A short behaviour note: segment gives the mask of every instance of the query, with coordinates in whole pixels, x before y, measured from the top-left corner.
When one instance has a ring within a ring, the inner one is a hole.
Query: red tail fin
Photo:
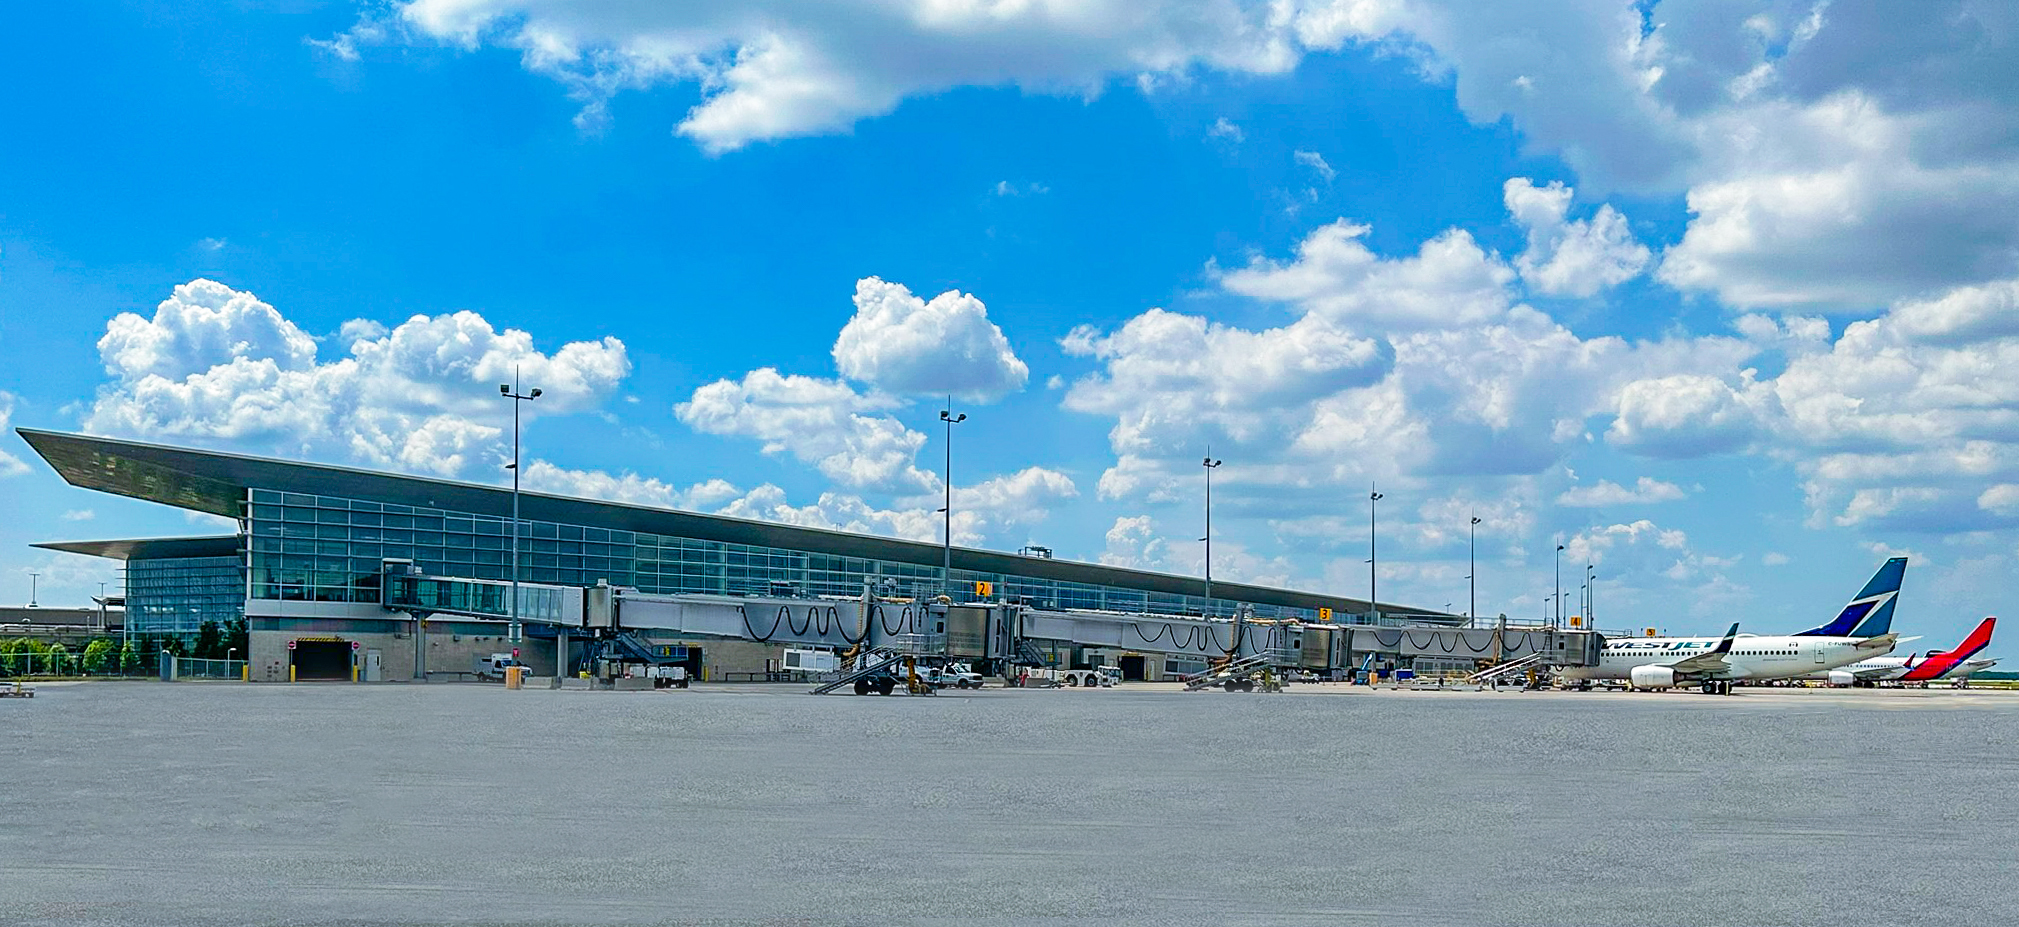
[[[1922,662],[1900,677],[1903,681],[1916,681],[1938,679],[1989,645],[1995,627],[1996,617],[1992,616],[1984,619],[1958,647],[1946,652],[1931,652]]]

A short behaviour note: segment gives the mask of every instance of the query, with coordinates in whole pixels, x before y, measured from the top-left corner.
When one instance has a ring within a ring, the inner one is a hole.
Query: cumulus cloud
[[[1559,156],[1593,192],[1685,193],[1695,219],[1660,267],[1663,280],[1740,305],[1861,311],[1930,290],[2013,276],[2019,266],[2019,100],[2019,37],[2002,5],[1975,0],[1938,0],[1917,4],[1727,3],[1552,0],[1523,4],[1366,0],[1093,0],[1083,3],[951,3],[940,0],[749,0],[740,4],[620,2],[584,6],[564,0],[398,0],[319,46],[346,60],[373,44],[403,41],[516,50],[525,69],[557,79],[582,106],[578,123],[600,125],[613,95],[679,83],[697,88],[700,97],[677,131],[718,154],[758,141],[844,131],[911,98],[969,85],[1088,96],[1127,82],[1145,90],[1200,72],[1270,75],[1287,73],[1308,55],[1352,49],[1407,57],[1426,80],[1450,83],[1460,110],[1480,125],[1508,121],[1531,151]],[[1570,250],[1559,279],[1537,267],[1542,287],[1584,285]],[[1222,119],[1208,135],[1238,142],[1238,127]],[[1588,229],[1610,244],[1611,217],[1600,214]]]
[[[1734,366],[1760,348],[1736,337],[1676,338],[1636,343],[1613,337],[1582,339],[1547,316],[1515,301],[1515,271],[1459,230],[1443,232],[1406,257],[1390,258],[1373,254],[1362,242],[1368,228],[1341,222],[1319,228],[1303,241],[1291,261],[1257,258],[1242,270],[1220,274],[1227,291],[1292,305],[1301,314],[1280,327],[1246,331],[1159,309],[1140,314],[1111,333],[1083,327],[1064,339],[1065,352],[1101,361],[1102,369],[1073,383],[1066,407],[1116,419],[1108,437],[1118,460],[1100,479],[1103,497],[1174,498],[1193,475],[1191,459],[1209,442],[1240,462],[1238,486],[1311,486],[1342,478],[1535,474],[1552,465],[1583,437],[1588,417],[1614,412],[1621,387],[1637,379]]]
[[[1276,261],[1257,256],[1247,267],[1221,274],[1220,284],[1228,290],[1262,300],[1293,303],[1332,322],[1373,326],[1388,330],[1427,328],[1482,323],[1504,316],[1509,308],[1508,285],[1514,273],[1479,247],[1469,233],[1455,228],[1423,244],[1414,256],[1398,259],[1381,258],[1363,243],[1371,227],[1341,220],[1316,230],[1298,244],[1294,261]]]
[[[1624,217],[1609,205],[1602,206],[1590,220],[1567,220],[1573,191],[1558,181],[1539,188],[1526,178],[1512,178],[1505,182],[1503,194],[1508,212],[1527,234],[1527,248],[1514,263],[1533,293],[1587,297],[1637,276],[1650,260],[1650,250],[1635,240]]]
[[[607,118],[607,101],[621,91],[684,83],[700,88],[701,102],[686,113],[677,130],[715,153],[761,141],[845,130],[859,120],[887,112],[908,98],[962,86],[1018,86],[1034,92],[1092,95],[1116,78],[1136,77],[1139,87],[1201,68],[1260,74],[1286,73],[1314,45],[1337,46],[1343,29],[1375,30],[1394,18],[1379,5],[1353,1],[1258,5],[1223,0],[1098,0],[1082,4],[948,3],[937,0],[756,0],[735,4],[616,3],[587,8],[560,0],[408,0],[367,16],[352,31],[315,43],[341,59],[356,60],[361,47],[396,40],[515,49],[526,69],[557,79],[584,108],[577,122],[592,126]]]
[[[535,459],[527,465],[523,479],[524,488],[530,491],[581,498],[604,500],[651,507],[695,511],[711,511],[741,495],[741,491],[726,480],[712,479],[683,488],[629,471],[614,474],[600,470],[567,468],[542,459]]]
[[[841,330],[832,352],[841,375],[895,393],[953,394],[977,402],[990,401],[1023,388],[1030,374],[999,327],[989,320],[985,305],[975,296],[950,290],[926,302],[902,285],[870,277],[858,281],[854,296],[855,314]]]
[[[65,521],[78,522],[91,520],[95,518],[95,512],[90,509],[78,509],[64,511],[59,517]]]
[[[372,322],[348,322],[339,338],[350,356],[325,362],[315,339],[252,294],[203,278],[177,287],[151,316],[123,312],[112,320],[97,347],[112,382],[101,389],[84,422],[90,431],[150,438],[224,439],[287,455],[346,458],[374,465],[445,475],[458,475],[479,457],[496,456],[510,411],[495,395],[496,386],[522,371],[525,383],[542,387],[543,397],[525,410],[531,416],[589,409],[616,388],[631,369],[625,348],[616,338],[570,343],[551,355],[535,350],[530,333],[496,329],[475,312],[413,317],[391,329]]]
[[[1245,139],[1245,132],[1236,124],[1223,116],[1216,119],[1214,123],[1209,127],[1206,134],[1209,139],[1222,140],[1232,145],[1240,145]]]
[[[1557,496],[1557,504],[1568,507],[1599,507],[1656,503],[1686,498],[1685,490],[1675,484],[1641,476],[1633,487],[1627,487],[1605,480],[1589,486],[1572,487]]]
[[[1690,458],[1740,449],[1753,439],[1759,430],[1759,414],[1745,387],[1735,388],[1714,376],[1692,373],[1640,380],[1625,385],[1619,392],[1616,416],[1606,436],[1612,444],[1643,455],[1664,458]]]
[[[844,381],[782,374],[772,368],[759,368],[736,380],[721,380],[699,387],[688,401],[675,405],[676,417],[698,432],[759,439],[764,454],[784,454],[813,465],[828,478],[850,488],[903,492],[928,492],[938,489],[938,477],[920,470],[913,461],[926,440],[923,434],[906,427],[886,412],[895,406],[895,400],[874,394],[861,394]]]

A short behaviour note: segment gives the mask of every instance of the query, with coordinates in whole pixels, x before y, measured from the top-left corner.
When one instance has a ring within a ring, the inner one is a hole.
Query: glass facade
[[[382,559],[410,559],[423,574],[509,581],[510,519],[346,498],[252,489],[248,504],[251,597],[265,599],[377,603]],[[652,593],[859,595],[866,581],[900,594],[929,594],[941,590],[940,567],[814,551],[755,546],[577,525],[528,520],[521,523],[520,581],[552,585],[591,586],[602,580]],[[1021,597],[1038,606],[1164,613],[1199,612],[1202,598],[1113,586],[956,569],[952,579],[961,589],[986,580],[996,596]],[[1315,609],[1255,604],[1258,617],[1316,618]],[[1229,615],[1237,602],[1215,599],[1214,611]]]
[[[242,563],[237,557],[188,557],[168,559],[141,559],[128,561],[125,570],[126,619],[131,633],[161,636],[193,637],[207,620],[222,626],[242,618],[247,589]]]

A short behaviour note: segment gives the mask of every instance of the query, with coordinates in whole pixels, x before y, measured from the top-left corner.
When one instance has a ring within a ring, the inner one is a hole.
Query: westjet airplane
[[[1786,679],[1830,670],[1889,653],[1899,638],[1889,630],[1906,565],[1905,557],[1889,559],[1833,621],[1800,634],[1778,637],[1739,635],[1736,622],[1722,639],[1694,638],[1634,638],[1606,641],[1597,666],[1565,667],[1558,671],[1565,680],[1587,684],[1596,680],[1625,680],[1631,688],[1659,689],[1698,685],[1705,694],[1729,694],[1734,680]]]
[[[1935,679],[1966,680],[1971,675],[1996,665],[1996,659],[1971,659],[1989,644],[1995,627],[1996,617],[1986,617],[1959,646],[1949,651],[1932,651],[1924,656],[1910,655],[1903,657],[1875,657],[1822,673],[1810,674],[1809,678],[1825,679],[1833,686],[1873,685],[1879,682],[1892,681],[1925,683]]]

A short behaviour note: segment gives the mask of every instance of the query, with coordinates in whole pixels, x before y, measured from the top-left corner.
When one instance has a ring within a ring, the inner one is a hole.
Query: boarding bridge
[[[1460,659],[1490,666],[1528,657],[1550,665],[1594,664],[1603,639],[1594,632],[1537,627],[1385,627],[1256,619],[1245,613],[1228,618],[1040,608],[997,602],[961,603],[881,598],[866,592],[858,598],[646,593],[606,584],[588,588],[519,583],[519,620],[571,635],[605,638],[636,631],[739,640],[863,653],[894,650],[921,635],[944,641],[942,657],[996,666],[1031,663],[1043,644],[1114,649],[1136,654],[1238,661],[1267,653],[1278,666],[1337,676],[1370,654],[1405,664],[1417,657]],[[422,575],[407,561],[387,560],[381,585],[383,608],[417,615],[446,614],[495,619],[508,618],[512,584],[500,581]]]

